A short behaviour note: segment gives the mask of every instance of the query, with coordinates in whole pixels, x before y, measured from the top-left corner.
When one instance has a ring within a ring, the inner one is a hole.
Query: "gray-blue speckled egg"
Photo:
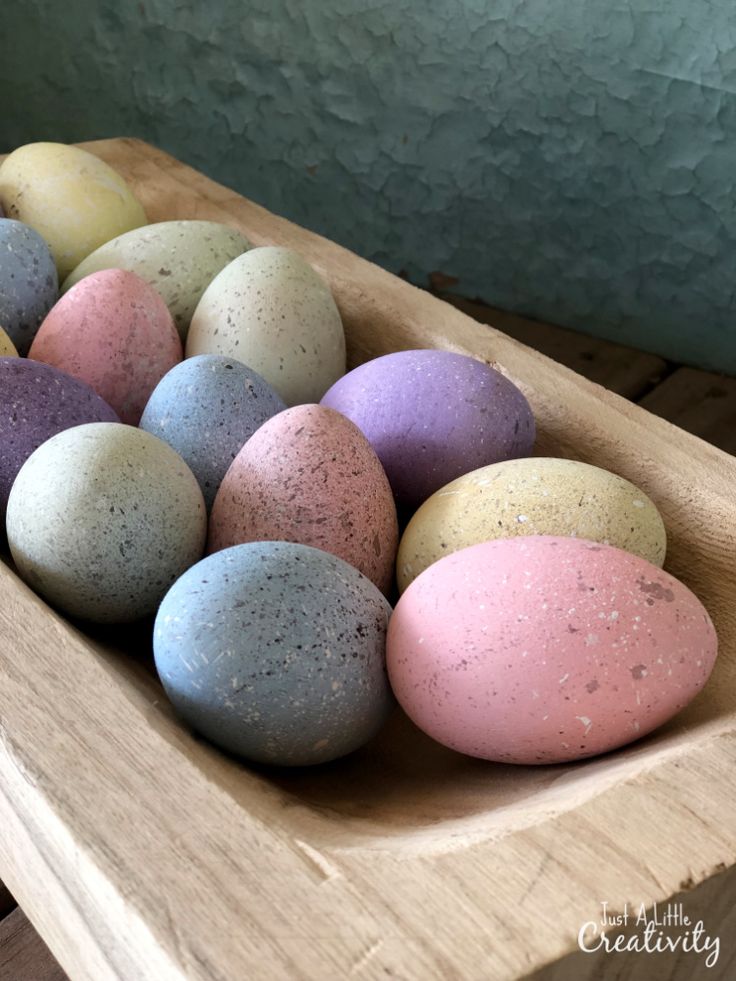
[[[56,267],[48,246],[42,237],[33,229],[21,222],[10,219],[0,218],[0,322],[20,354],[25,356],[42,321],[58,297],[58,281]]]
[[[210,740],[229,751],[256,761],[280,765],[311,765],[338,758],[360,747],[378,732],[394,704],[385,669],[385,636],[391,608],[381,593],[362,573],[335,556],[308,546],[284,542],[256,542],[234,546],[203,559],[184,574],[167,593],[157,613],[154,635],[155,664],[168,696],[183,719]]]
[[[140,422],[140,427],[165,441],[182,456],[196,476],[209,510],[225,473],[244,444],[263,423],[286,408],[284,401],[260,375],[237,360],[219,355],[202,355],[187,359],[170,370],[161,380],[151,395]]]

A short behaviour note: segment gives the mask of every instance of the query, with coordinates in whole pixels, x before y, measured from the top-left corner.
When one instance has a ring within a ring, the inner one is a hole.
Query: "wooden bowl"
[[[150,667],[150,627],[84,631],[53,612],[4,565],[0,565],[0,874],[66,970],[76,979],[344,979],[489,979],[521,977],[575,950],[581,925],[600,918],[602,900],[614,911],[663,901],[733,866],[736,855],[736,460],[341,248],[264,210],[140,141],[117,139],[85,145],[129,179],[152,221],[191,218],[220,220],[242,230],[256,244],[282,244],[299,250],[330,282],[345,322],[351,365],[394,350],[437,346],[494,362],[522,388],[536,412],[540,453],[576,458],[618,472],[643,488],[660,507],[670,536],[667,569],[687,583],[709,608],[722,645],[715,672],[702,695],[669,725],[628,748],[576,765],[513,767],[466,759],[431,742],[398,714],[374,743],[346,760],[302,772],[258,770],[226,757],[192,735],[175,718]],[[711,935],[731,916],[732,902],[711,907]],[[613,974],[623,963],[611,954],[603,966]]]

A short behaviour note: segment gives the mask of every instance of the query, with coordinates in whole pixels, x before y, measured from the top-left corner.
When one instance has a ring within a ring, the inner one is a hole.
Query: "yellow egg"
[[[5,357],[18,356],[18,353],[10,338],[4,329],[0,326],[0,357]]]
[[[531,535],[549,535],[580,538],[616,546],[662,567],[666,549],[666,534],[662,518],[652,501],[632,483],[608,471],[576,461],[552,458],[522,458],[490,465],[461,476],[432,495],[413,516],[402,537],[397,557],[397,579],[401,592],[425,569],[448,554],[484,541]]]
[[[44,142],[25,145],[12,152],[0,166],[0,201],[8,217],[21,221],[35,229],[49,245],[61,280],[95,249],[121,233],[145,224],[147,220],[143,209],[121,176],[96,156],[73,146]]]

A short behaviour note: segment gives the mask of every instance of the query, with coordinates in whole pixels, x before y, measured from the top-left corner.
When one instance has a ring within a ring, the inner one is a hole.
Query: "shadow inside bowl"
[[[240,760],[215,748],[178,719],[157,678],[152,656],[150,623],[122,628],[84,627],[84,633],[122,682],[133,684],[146,700],[148,717],[159,733],[177,744],[196,765],[245,808],[269,823],[278,823],[297,838],[318,847],[401,849],[405,853],[413,840],[417,851],[448,850],[475,840],[502,837],[564,811],[669,757],[685,751],[692,742],[719,728],[720,701],[706,690],[684,711],[654,733],[616,751],[570,764],[518,766],[470,758],[440,745],[419,730],[398,707],[381,731],[369,744],[346,757],[320,766],[297,768],[276,768]]]

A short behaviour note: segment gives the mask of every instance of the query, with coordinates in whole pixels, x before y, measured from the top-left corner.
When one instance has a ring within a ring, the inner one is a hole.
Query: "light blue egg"
[[[20,355],[26,355],[33,339],[41,323],[58,297],[58,280],[56,267],[47,244],[37,232],[21,222],[0,217],[0,323],[13,342]]]
[[[286,409],[286,405],[277,393],[260,375],[237,360],[219,355],[201,355],[187,359],[174,367],[163,377],[151,395],[140,422],[140,427],[164,440],[184,458],[198,479],[209,511],[225,473],[241,448],[250,437],[266,420]]]
[[[189,569],[170,589],[157,612],[154,634],[155,665],[168,695],[181,718],[220,747],[251,760],[280,765],[311,765],[338,758],[360,747],[376,734],[394,705],[385,670],[385,638],[391,607],[377,588],[365,576],[339,558],[315,548],[287,542],[258,542],[239,545],[213,554]]]

